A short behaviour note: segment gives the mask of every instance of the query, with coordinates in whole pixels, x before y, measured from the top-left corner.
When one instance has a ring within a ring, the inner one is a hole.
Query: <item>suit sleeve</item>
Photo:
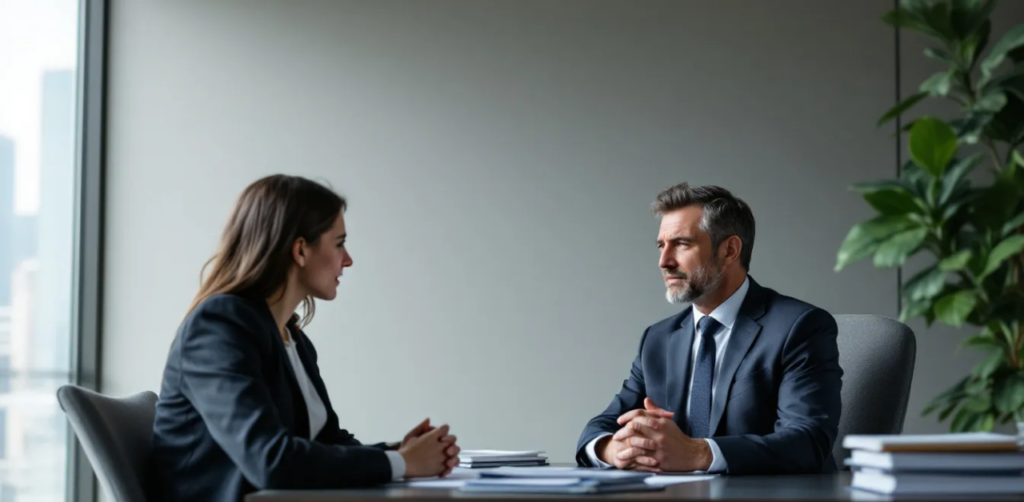
[[[365,486],[383,483],[391,480],[391,466],[383,450],[354,444],[350,446],[328,445],[292,436],[282,424],[272,401],[262,373],[262,359],[256,338],[243,320],[256,314],[229,300],[208,300],[206,306],[195,312],[187,329],[183,330],[181,344],[181,375],[183,392],[199,413],[215,441],[238,467],[246,479],[258,489],[324,489]]]
[[[782,356],[783,374],[778,396],[778,419],[773,433],[765,435],[742,435],[715,437],[715,441],[721,450],[728,465],[728,474],[820,473],[829,457],[837,435],[841,408],[840,396],[842,371],[838,363],[837,326],[831,315],[820,309],[813,309],[801,316],[794,325],[784,346]]]
[[[622,388],[605,410],[588,422],[578,442],[576,458],[579,465],[586,467],[595,467],[590,460],[586,450],[587,444],[602,435],[616,432],[620,428],[617,422],[618,417],[631,410],[642,408],[646,393],[642,362],[643,346],[649,331],[649,327],[642,336],[638,353],[632,364],[628,378],[623,383]]]

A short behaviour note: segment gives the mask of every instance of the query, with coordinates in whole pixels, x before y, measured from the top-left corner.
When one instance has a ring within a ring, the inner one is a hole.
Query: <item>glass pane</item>
[[[61,501],[65,499],[68,431],[65,418],[56,403],[55,390],[71,379],[70,361],[76,185],[75,181],[76,107],[79,6],[77,0],[0,0],[0,501]]]

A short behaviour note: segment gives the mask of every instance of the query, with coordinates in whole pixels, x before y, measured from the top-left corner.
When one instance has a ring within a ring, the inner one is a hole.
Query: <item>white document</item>
[[[386,488],[422,488],[455,489],[462,488],[470,480],[475,480],[480,478],[479,472],[474,471],[467,469],[462,469],[456,468],[450,475],[444,478],[435,477],[429,478],[421,478],[400,482],[387,483]]]
[[[843,447],[853,450],[882,451],[1012,451],[1019,450],[1015,436],[991,433],[955,433],[953,434],[914,435],[849,435],[844,438]]]
[[[652,474],[629,471],[589,468],[567,467],[501,467],[480,472],[482,476],[489,477],[550,479],[551,478],[577,478],[610,481],[619,481],[631,479],[641,480],[651,476]]]
[[[546,452],[543,451],[514,451],[492,450],[464,450],[458,455],[461,457],[482,458],[480,457],[536,457]]]
[[[666,486],[685,483],[706,481],[716,478],[718,475],[694,474],[672,474],[664,475],[661,474],[649,477],[644,480],[647,485],[654,486]]]

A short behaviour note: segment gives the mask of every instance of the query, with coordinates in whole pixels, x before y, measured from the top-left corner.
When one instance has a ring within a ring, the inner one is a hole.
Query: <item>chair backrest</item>
[[[916,355],[916,342],[914,334],[909,327],[893,319],[875,315],[835,315],[838,328],[838,345],[840,365],[844,371],[842,391],[842,411],[837,439],[833,449],[833,457],[841,470],[845,467],[842,461],[850,455],[842,445],[843,438],[850,434],[900,434],[902,430],[907,409]]]
[[[152,445],[152,432],[157,396],[152,392],[142,392],[125,397],[113,398],[74,385],[65,385],[58,389],[57,398],[85,452],[109,501],[114,502],[145,502],[145,486],[144,477]]]

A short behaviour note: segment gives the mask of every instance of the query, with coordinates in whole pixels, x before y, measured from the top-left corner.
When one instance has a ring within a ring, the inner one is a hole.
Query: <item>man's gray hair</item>
[[[755,234],[755,220],[749,205],[742,200],[734,196],[724,188],[712,185],[693,187],[685,182],[670,187],[659,193],[652,205],[652,211],[660,217],[667,213],[693,205],[700,205],[703,210],[700,228],[710,235],[714,257],[720,244],[733,235],[738,236],[742,244],[740,259],[741,264],[749,273]]]

